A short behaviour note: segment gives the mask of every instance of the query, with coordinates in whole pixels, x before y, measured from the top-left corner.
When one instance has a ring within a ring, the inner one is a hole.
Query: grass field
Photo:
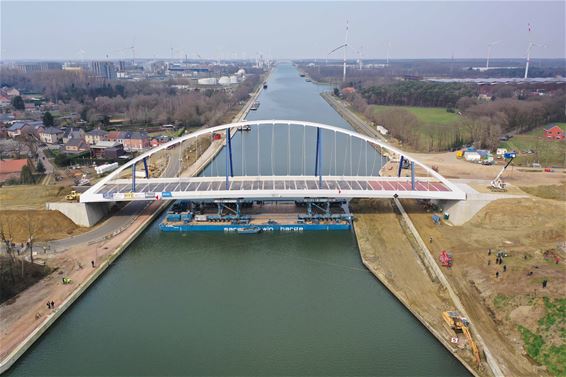
[[[64,187],[58,186],[28,185],[15,185],[13,186],[4,186],[0,188],[0,201],[2,209],[3,210],[39,209],[37,210],[45,209],[45,203],[51,201],[57,201],[64,200],[65,195],[69,193],[70,189]]]
[[[533,163],[539,163],[545,167],[557,166],[558,167],[564,167],[566,158],[566,141],[546,140],[543,137],[543,127],[537,127],[536,129],[524,134],[516,135],[506,142],[502,142],[502,147],[518,152],[519,154],[513,164],[522,165],[529,165]],[[557,123],[562,129],[566,129],[566,123]],[[527,154],[527,150],[531,150],[535,153]]]
[[[401,109],[406,110],[410,112],[416,116],[419,120],[426,124],[433,124],[446,125],[458,120],[459,116],[454,113],[447,112],[445,108],[424,107],[404,106],[394,106],[374,105],[370,105],[373,112],[378,112],[390,109]]]

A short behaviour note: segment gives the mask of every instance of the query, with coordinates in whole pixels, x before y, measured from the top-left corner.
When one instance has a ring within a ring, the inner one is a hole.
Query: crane
[[[501,177],[502,175],[511,163],[516,156],[516,152],[512,152],[508,153],[505,153],[504,156],[505,159],[509,159],[505,165],[490,184],[490,190],[495,191],[503,192],[506,191],[505,184]]]

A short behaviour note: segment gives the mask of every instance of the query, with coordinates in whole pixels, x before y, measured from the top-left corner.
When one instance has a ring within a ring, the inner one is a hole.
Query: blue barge
[[[351,230],[353,218],[349,212],[348,202],[331,199],[306,199],[302,201],[260,201],[220,200],[203,202],[183,201],[174,204],[159,227],[162,232],[218,232],[244,234],[253,234],[261,232],[291,232]],[[253,233],[250,229],[254,229]]]

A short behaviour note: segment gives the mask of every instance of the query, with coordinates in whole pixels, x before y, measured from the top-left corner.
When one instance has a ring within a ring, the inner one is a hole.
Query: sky
[[[130,46],[134,45],[136,57],[143,58],[197,57],[218,59],[239,58],[254,58],[261,54],[275,59],[326,58],[330,51],[345,42],[346,19],[349,25],[348,58],[386,58],[388,46],[391,59],[430,58],[485,58],[489,42],[499,41],[492,49],[492,58],[524,58],[530,40],[537,44],[532,51],[533,58],[565,58],[565,1],[461,1],[439,2],[426,1],[376,2],[237,2],[183,2],[147,1],[125,2],[91,1],[62,2],[44,1],[37,2],[0,0],[1,39],[0,53],[1,59],[101,59],[107,56],[112,59],[132,57]]]

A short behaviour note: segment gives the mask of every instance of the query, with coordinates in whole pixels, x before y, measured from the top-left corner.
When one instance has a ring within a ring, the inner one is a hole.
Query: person
[[[49,300],[46,305],[47,305],[48,309],[51,309],[51,304]]]
[[[91,262],[92,267],[94,268],[95,267],[95,263],[93,259]]]
[[[51,301],[51,309],[52,309],[56,308],[54,306],[54,301]]]
[[[528,276],[532,276],[533,275],[533,271],[529,271],[528,274]]]
[[[495,273],[497,279],[499,276],[499,271],[496,271],[496,275]]]
[[[491,248],[489,249],[488,250],[488,256],[490,256],[492,252]]]
[[[545,288],[546,288],[547,284],[547,279],[544,279],[542,282],[542,287]]]
[[[488,260],[488,266],[490,266],[491,260]]]
[[[506,272],[507,268],[506,265],[503,265],[503,272]]]
[[[432,243],[433,241],[432,236],[430,236],[429,241],[429,243]]]

